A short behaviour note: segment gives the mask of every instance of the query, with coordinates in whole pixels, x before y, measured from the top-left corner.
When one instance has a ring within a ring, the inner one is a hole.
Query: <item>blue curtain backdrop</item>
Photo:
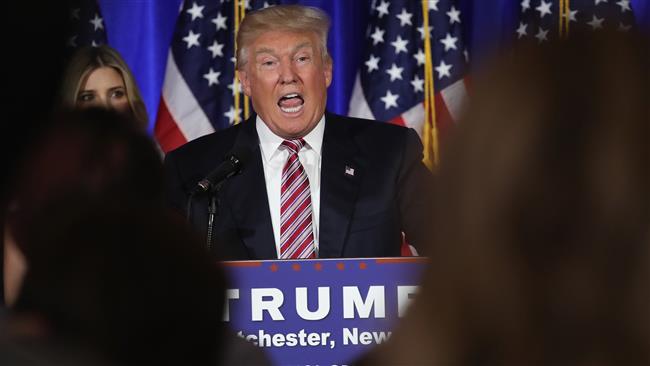
[[[158,107],[168,50],[178,13],[182,0],[99,0],[108,35],[109,44],[121,53],[131,68],[142,91],[152,126]],[[343,114],[347,113],[349,99],[365,38],[367,21],[371,0],[284,0],[280,3],[297,3],[322,8],[332,17],[332,26],[328,46],[334,60],[334,80],[329,90],[328,109],[334,112]],[[510,38],[517,22],[516,16],[520,0],[459,0],[458,4],[462,12],[466,43],[469,49],[472,67],[480,66],[483,60]],[[650,0],[631,0],[639,26],[650,34]]]

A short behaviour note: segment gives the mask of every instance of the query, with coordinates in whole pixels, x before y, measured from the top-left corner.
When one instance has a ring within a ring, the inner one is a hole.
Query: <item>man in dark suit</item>
[[[410,243],[421,246],[428,237],[431,174],[422,163],[422,145],[414,130],[373,121],[344,117],[325,112],[327,89],[332,79],[332,62],[326,47],[329,22],[327,15],[315,8],[289,5],[272,7],[247,14],[238,33],[237,66],[243,90],[250,97],[257,115],[243,123],[193,141],[167,155],[165,160],[169,199],[172,206],[184,212],[189,194],[200,180],[221,163],[229,151],[250,151],[250,157],[240,173],[225,182],[219,191],[218,210],[213,230],[216,255],[223,259],[244,259],[364,257],[399,256],[404,232]],[[206,230],[208,197],[200,196],[193,199],[192,222],[202,230]]]

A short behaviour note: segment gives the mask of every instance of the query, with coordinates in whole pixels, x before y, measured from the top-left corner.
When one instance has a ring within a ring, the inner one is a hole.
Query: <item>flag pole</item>
[[[432,171],[438,164],[438,138],[436,122],[435,99],[434,79],[432,61],[433,60],[431,46],[429,27],[429,23],[428,0],[422,0],[423,22],[425,41],[425,97],[424,101],[425,117],[423,132],[424,157],[423,161],[428,168]]]
[[[567,39],[569,35],[570,12],[569,1],[571,0],[559,0],[559,35],[560,39]]]
[[[237,55],[237,44],[236,40],[239,29],[240,23],[244,16],[245,8],[245,2],[240,0],[234,0],[234,25],[235,29],[234,36],[234,54]],[[238,86],[239,75],[236,65],[235,67],[233,84],[234,104],[234,124],[240,123],[240,103],[241,93]],[[248,117],[248,110],[247,99],[245,96],[244,104],[245,110],[245,114],[244,118],[247,119]]]
[[[248,96],[244,94],[243,96],[244,100],[244,118],[245,120],[249,118],[250,114],[249,107],[249,100]],[[238,21],[239,25],[242,22],[245,16],[246,10],[246,5],[245,1],[239,0],[240,7],[240,18]]]

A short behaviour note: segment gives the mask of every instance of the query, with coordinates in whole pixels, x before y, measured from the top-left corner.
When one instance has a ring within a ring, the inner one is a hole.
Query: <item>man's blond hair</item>
[[[254,11],[246,15],[240,26],[237,36],[237,69],[241,71],[248,61],[248,47],[260,36],[264,33],[270,31],[284,31],[300,33],[309,32],[316,34],[320,42],[320,48],[323,61],[327,63],[332,61],[327,49],[327,40],[330,23],[330,19],[328,15],[319,8],[296,5],[277,5]]]

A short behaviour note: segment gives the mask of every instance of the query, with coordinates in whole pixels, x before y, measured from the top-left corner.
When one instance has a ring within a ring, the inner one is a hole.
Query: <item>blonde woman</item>
[[[148,120],[145,106],[131,71],[117,51],[106,45],[102,45],[98,47],[87,47],[81,48],[74,54],[70,60],[62,81],[62,90],[61,94],[62,102],[65,106],[76,108],[101,107],[129,114],[136,122],[141,129],[146,129]]]

